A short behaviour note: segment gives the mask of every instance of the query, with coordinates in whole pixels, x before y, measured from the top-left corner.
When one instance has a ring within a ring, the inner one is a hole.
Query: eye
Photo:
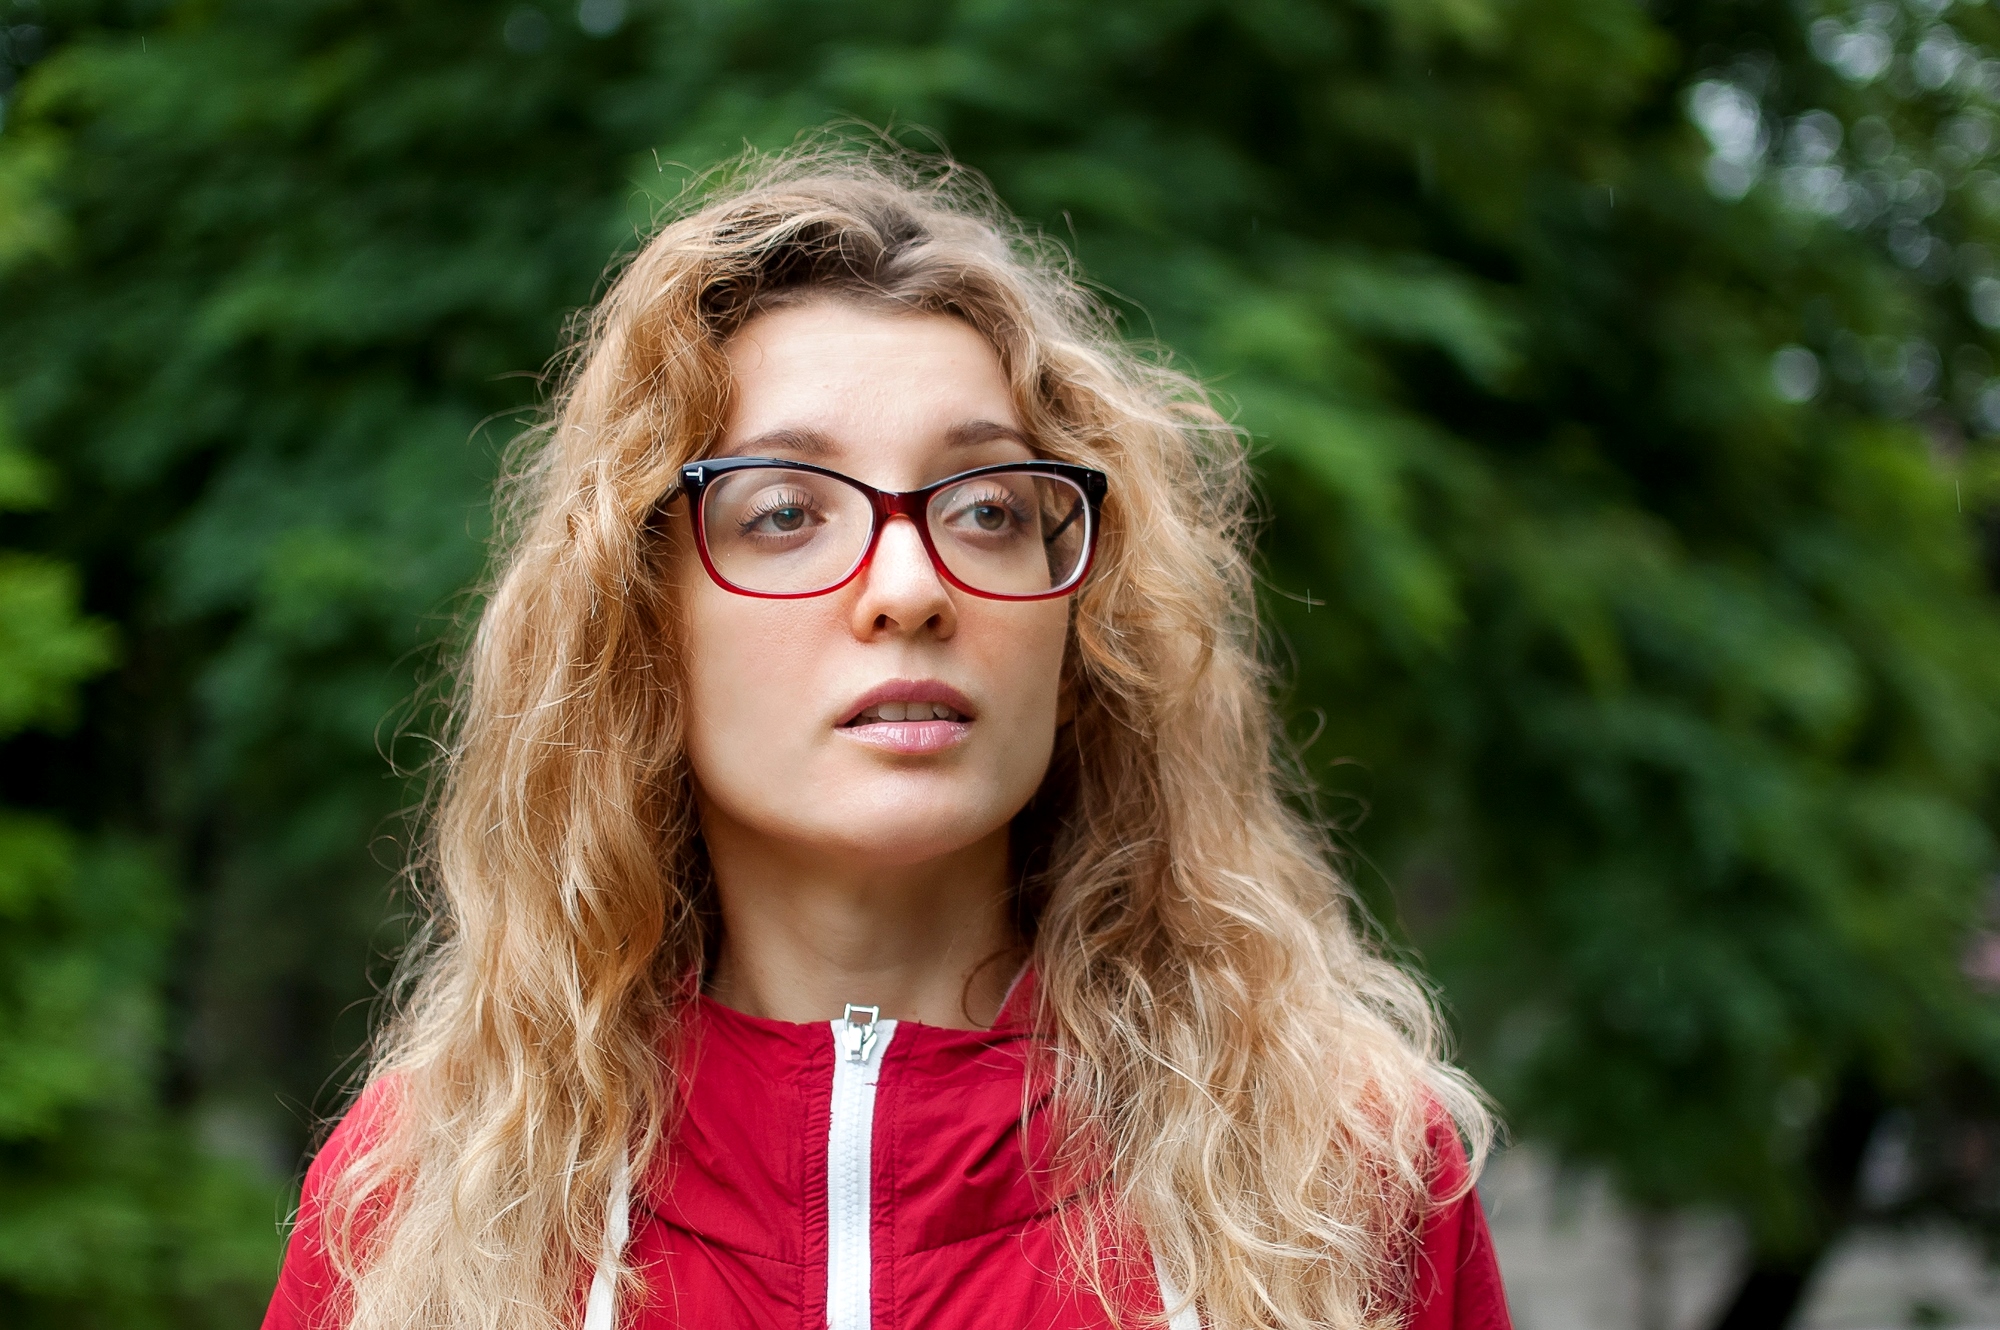
[[[742,515],[737,524],[740,533],[747,536],[764,535],[792,535],[803,531],[817,520],[815,510],[809,496],[779,491],[760,496],[750,510]]]
[[[974,532],[984,535],[1003,534],[1024,529],[1030,522],[1030,511],[1020,498],[1000,485],[954,496],[945,519],[946,525],[963,533]]]

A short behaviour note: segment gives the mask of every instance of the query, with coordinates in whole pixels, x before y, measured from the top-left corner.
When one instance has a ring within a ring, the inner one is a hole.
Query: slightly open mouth
[[[880,723],[898,723],[939,721],[964,723],[968,718],[942,702],[884,702],[867,707],[845,723],[844,729]]]

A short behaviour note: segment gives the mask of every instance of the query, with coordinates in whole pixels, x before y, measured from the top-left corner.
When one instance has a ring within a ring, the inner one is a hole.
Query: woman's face
[[[1003,602],[966,594],[940,579],[911,521],[887,522],[870,562],[852,581],[827,595],[795,600],[758,599],[727,591],[707,577],[691,548],[681,558],[689,648],[688,751],[707,829],[732,832],[849,862],[912,866],[970,846],[1002,829],[1032,796],[1047,770],[1057,724],[1068,601]],[[952,317],[875,312],[828,300],[755,317],[728,345],[736,398],[718,453],[811,461],[885,490],[910,491],[971,467],[1032,458],[998,356],[981,334]]]

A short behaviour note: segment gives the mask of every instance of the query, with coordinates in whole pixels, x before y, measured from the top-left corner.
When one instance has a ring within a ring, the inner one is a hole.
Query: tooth
[[[952,709],[941,703],[932,703],[931,709],[935,718],[941,720],[951,720],[954,714]]]
[[[882,703],[877,709],[882,720],[890,722],[899,722],[904,720],[906,716],[906,704],[896,702]]]

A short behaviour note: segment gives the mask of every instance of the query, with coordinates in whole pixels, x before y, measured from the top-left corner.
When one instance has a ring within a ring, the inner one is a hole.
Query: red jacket
[[[1022,1113],[1030,1035],[1022,1020],[1029,994],[1017,991],[992,1031],[961,1031],[885,1019],[872,1026],[787,1023],[753,1018],[702,998],[693,1019],[687,1101],[664,1165],[632,1196],[627,1262],[642,1274],[643,1293],[618,1310],[627,1329],[888,1330],[973,1327],[1104,1330],[1112,1324],[1098,1298],[1066,1277],[1055,1217],[1029,1161],[1040,1157],[1046,1112]],[[1409,1330],[1508,1330],[1509,1320],[1495,1258],[1476,1192],[1435,1210],[1423,1230]],[[367,1136],[384,1097],[371,1088],[341,1123],[309,1171],[286,1261],[264,1324],[265,1330],[335,1330],[337,1279],[317,1238],[327,1179]],[[1114,1276],[1125,1310],[1143,1317],[1164,1311],[1162,1286],[1149,1264]],[[1440,1194],[1462,1185],[1467,1162],[1448,1126],[1436,1134]],[[1170,1330],[1200,1326],[1193,1309],[1182,1307]]]

